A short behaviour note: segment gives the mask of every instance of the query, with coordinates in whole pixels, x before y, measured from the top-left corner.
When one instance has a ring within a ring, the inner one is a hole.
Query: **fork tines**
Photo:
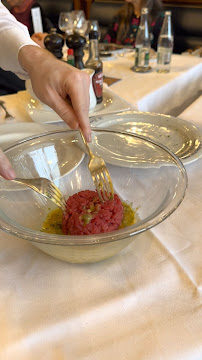
[[[50,195],[53,199],[54,197],[55,202],[61,207],[64,212],[66,208],[66,202],[62,194],[58,188],[52,183],[48,185],[48,190],[49,196],[47,197],[50,197]]]
[[[114,195],[114,192],[112,182],[108,171],[106,167],[102,167],[98,172],[94,172],[92,175],[93,180],[98,193],[99,197],[102,202],[112,199],[113,199]]]

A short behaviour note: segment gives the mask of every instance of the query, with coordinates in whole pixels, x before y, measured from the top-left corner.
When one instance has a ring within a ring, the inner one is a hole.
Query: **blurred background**
[[[174,48],[174,52],[179,54],[187,50],[191,52],[202,46],[202,0],[177,0],[173,1],[169,0],[163,0],[164,8],[172,11],[172,20],[175,39]],[[62,0],[38,0],[38,1],[47,17],[51,20],[52,24],[58,29],[58,21],[60,12],[68,12],[74,10],[83,10],[87,20],[91,19],[98,20],[101,32],[101,41],[114,16],[123,5],[125,1],[117,0]],[[4,0],[2,2],[5,6],[9,7],[7,2]]]

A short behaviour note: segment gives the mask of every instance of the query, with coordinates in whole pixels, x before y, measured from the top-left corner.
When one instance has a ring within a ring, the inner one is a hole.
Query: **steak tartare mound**
[[[114,195],[114,199],[101,203],[97,192],[95,191],[86,190],[80,192],[73,195],[67,200],[66,205],[66,212],[63,217],[62,224],[62,230],[64,234],[69,235],[85,235],[96,234],[113,231],[118,229],[122,221],[123,217],[123,205],[117,194]]]

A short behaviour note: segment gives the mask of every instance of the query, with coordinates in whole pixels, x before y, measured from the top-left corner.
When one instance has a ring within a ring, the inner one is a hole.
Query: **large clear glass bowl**
[[[37,247],[56,258],[70,262],[95,262],[113,256],[135,240],[137,235],[155,226],[161,222],[177,209],[184,197],[187,185],[187,177],[185,169],[180,160],[164,146],[146,138],[136,135],[109,129],[93,128],[91,148],[94,153],[103,156],[111,176],[115,191],[123,201],[131,204],[136,211],[137,220],[134,225],[112,232],[95,235],[75,236],[57,235],[41,232],[43,222],[47,215],[56,205],[27,187],[0,178],[0,229],[29,241]],[[82,142],[79,131],[73,130],[60,130],[34,136],[21,141],[4,150],[16,171],[17,177],[24,178],[46,177],[55,183],[60,189],[66,198],[73,194],[86,189],[94,190],[94,185],[88,169],[88,157],[85,153],[85,148]]]

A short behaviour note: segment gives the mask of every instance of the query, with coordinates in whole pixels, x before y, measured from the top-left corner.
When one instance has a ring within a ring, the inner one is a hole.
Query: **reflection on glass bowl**
[[[44,220],[49,212],[54,209],[54,205],[48,200],[31,190],[23,191],[9,191],[8,181],[0,179],[0,228],[12,234],[28,241],[45,252],[59,259],[70,262],[95,262],[113,256],[135,240],[138,235],[166,219],[179,205],[184,197],[187,184],[186,172],[180,160],[165,147],[140,136],[112,130],[92,128],[92,141],[90,145],[94,153],[102,156],[105,160],[112,179],[115,191],[124,202],[128,202],[137,210],[138,221],[133,225],[113,232],[95,235],[75,236],[57,235],[40,232]],[[54,132],[34,136],[5,150],[7,156],[11,162],[17,173],[17,177],[32,177],[45,176],[58,186],[66,198],[82,190],[94,190],[94,185],[87,167],[88,159],[87,154],[78,167],[66,175],[62,176],[68,157],[66,150],[67,139],[71,135],[73,152],[75,144],[83,150],[83,144],[78,131],[59,130]],[[52,166],[53,152],[57,155],[58,161]]]

